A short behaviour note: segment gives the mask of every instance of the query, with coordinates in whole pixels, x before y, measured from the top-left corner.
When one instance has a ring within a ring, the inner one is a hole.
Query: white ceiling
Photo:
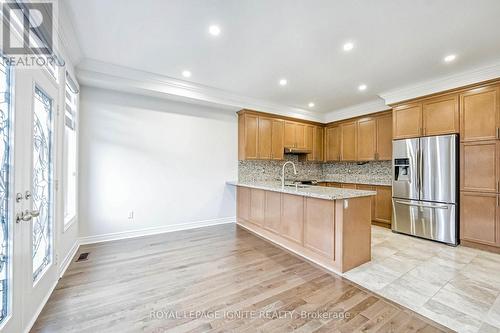
[[[133,1],[113,0],[67,0],[69,11],[84,58],[100,61],[208,86],[251,98],[290,107],[308,110],[308,103],[312,101],[316,104],[314,111],[322,113],[372,101],[380,94],[420,82],[439,78],[500,62],[500,0],[420,0],[416,1],[384,0],[150,0]],[[223,31],[215,38],[208,33],[209,24],[218,24]],[[342,45],[347,41],[353,41],[356,47],[349,53],[342,51]],[[448,64],[443,63],[443,57],[451,53],[457,54],[456,62]],[[181,74],[186,68],[192,72],[192,78],[184,79]],[[369,86],[365,92],[359,92],[357,88],[362,82]],[[282,88],[278,83],[280,78],[286,78],[289,84]]]

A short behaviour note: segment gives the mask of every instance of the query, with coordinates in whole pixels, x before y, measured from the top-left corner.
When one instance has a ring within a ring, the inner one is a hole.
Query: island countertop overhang
[[[373,191],[351,189],[335,188],[331,187],[315,186],[310,186],[302,188],[286,187],[284,190],[279,182],[250,182],[229,181],[225,182],[229,185],[251,188],[282,193],[326,200],[342,200],[363,197],[375,196],[377,192]]]

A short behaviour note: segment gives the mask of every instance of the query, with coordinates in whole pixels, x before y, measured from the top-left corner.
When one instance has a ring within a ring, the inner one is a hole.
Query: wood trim
[[[259,111],[247,109],[243,109],[235,113],[239,114],[237,115],[249,114],[266,117],[285,120],[299,123],[315,125],[320,126],[324,126],[324,123],[296,118],[275,114]]]
[[[477,243],[465,240],[461,240],[460,243],[460,245],[467,247],[469,247],[486,251],[494,253],[500,254],[500,247],[493,246],[479,243]]]
[[[388,106],[393,107],[404,104],[413,103],[417,101],[422,102],[420,101],[425,101],[436,97],[455,93],[459,94],[471,89],[482,87],[494,86],[495,85],[500,84],[500,77],[495,79],[489,80],[475,83],[468,85],[435,93],[421,96],[407,100],[399,101],[395,103],[388,104]]]

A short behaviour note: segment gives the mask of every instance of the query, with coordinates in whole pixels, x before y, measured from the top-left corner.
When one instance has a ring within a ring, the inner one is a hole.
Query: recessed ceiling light
[[[361,91],[365,91],[367,89],[367,85],[366,84],[362,84],[358,86],[358,90]]]
[[[444,59],[444,61],[448,63],[454,61],[456,59],[456,55],[454,54],[449,54],[451,55],[447,55]]]
[[[191,77],[191,72],[188,70],[184,70],[182,73],[183,76],[187,78]]]
[[[343,50],[345,51],[349,51],[353,49],[354,48],[354,44],[352,42],[348,42],[343,45]]]
[[[281,79],[280,78],[279,83],[281,86],[286,86],[288,82],[287,81],[286,79]]]
[[[220,34],[221,30],[219,26],[215,25],[211,25],[209,28],[209,33],[214,36],[218,36]]]
[[[311,102],[307,105],[311,108],[313,108],[315,105],[315,103],[313,102]]]

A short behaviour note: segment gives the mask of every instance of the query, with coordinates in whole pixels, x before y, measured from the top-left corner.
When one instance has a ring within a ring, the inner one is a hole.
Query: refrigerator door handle
[[[395,201],[395,202],[401,204],[411,206],[422,207],[426,208],[443,209],[449,209],[449,206],[445,205],[434,205],[430,204],[414,203],[404,201],[396,200]]]
[[[424,187],[423,180],[423,154],[422,143],[421,141],[419,145],[418,156],[419,156],[418,163],[418,174],[419,184],[418,188],[419,194],[419,198],[422,199],[423,195],[423,185]]]

